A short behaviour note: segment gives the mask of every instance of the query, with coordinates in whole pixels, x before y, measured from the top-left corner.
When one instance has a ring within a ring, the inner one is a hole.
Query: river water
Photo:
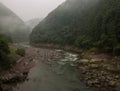
[[[49,64],[45,64],[45,63],[40,61],[39,58],[36,58],[35,60],[37,63],[37,65],[31,69],[29,74],[28,77],[29,80],[19,84],[17,84],[17,86],[13,88],[13,91],[94,91],[94,89],[90,88],[88,88],[85,84],[81,82],[79,78],[80,74],[79,70],[76,68],[75,64],[76,60],[77,62],[78,56],[77,54],[74,54],[67,52],[64,53],[65,57],[63,59],[57,60],[51,60]]]

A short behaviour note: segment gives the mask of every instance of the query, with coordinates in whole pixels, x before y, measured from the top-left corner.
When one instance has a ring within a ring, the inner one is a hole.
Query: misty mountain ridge
[[[28,40],[28,36],[29,32],[28,31],[29,29],[25,24],[18,16],[5,6],[1,3],[0,4],[0,33],[4,34],[9,35],[12,37],[13,41],[23,41],[25,40],[23,39]]]

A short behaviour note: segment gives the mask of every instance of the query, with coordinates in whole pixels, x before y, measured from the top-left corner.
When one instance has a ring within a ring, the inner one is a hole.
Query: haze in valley
[[[66,0],[0,0],[0,2],[7,6],[9,8],[21,18],[22,20],[26,21],[30,20],[34,18],[43,18],[47,16],[48,14],[49,13],[53,10],[59,5],[65,1]]]

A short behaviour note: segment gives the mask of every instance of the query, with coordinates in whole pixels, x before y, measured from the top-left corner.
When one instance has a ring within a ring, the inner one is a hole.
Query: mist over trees
[[[36,19],[32,19],[26,22],[26,25],[30,27],[31,29],[32,32],[32,29],[40,23],[43,19],[42,18],[38,19],[40,18],[34,18]]]
[[[9,69],[12,65],[13,63],[14,65],[14,60],[8,56],[11,55],[11,51],[9,47],[9,43],[18,42],[25,42],[29,40],[29,36],[30,32],[29,30],[30,28],[26,26],[24,22],[15,14],[1,3],[0,4],[0,71],[4,69],[5,70]]]
[[[9,9],[6,7],[1,3],[0,4],[0,34],[4,34],[11,37],[13,41],[13,42],[17,42],[28,41],[30,32],[29,33],[29,29],[21,19]]]
[[[31,43],[50,43],[62,45],[73,45],[82,48],[89,49],[91,48],[103,50],[106,52],[111,52],[118,53],[120,50],[120,0],[68,0],[62,4],[48,15],[43,21],[34,28],[32,33],[30,37],[31,41]]]

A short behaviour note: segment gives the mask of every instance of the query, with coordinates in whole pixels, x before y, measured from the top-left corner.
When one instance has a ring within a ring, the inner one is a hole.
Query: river
[[[78,58],[78,55],[73,53],[65,52],[64,53],[64,58],[55,60],[50,60],[49,63],[45,64],[47,63],[41,62],[41,61],[39,57],[37,57],[33,60],[36,62],[36,66],[33,67],[30,71],[28,75],[28,79],[30,79],[23,82],[24,83],[18,83],[13,89],[13,91],[94,91],[94,89],[92,88],[88,88],[84,83],[80,81],[80,78],[79,78],[81,74],[80,73],[78,69],[77,69],[75,64]],[[59,50],[55,50],[53,51],[57,51]]]

